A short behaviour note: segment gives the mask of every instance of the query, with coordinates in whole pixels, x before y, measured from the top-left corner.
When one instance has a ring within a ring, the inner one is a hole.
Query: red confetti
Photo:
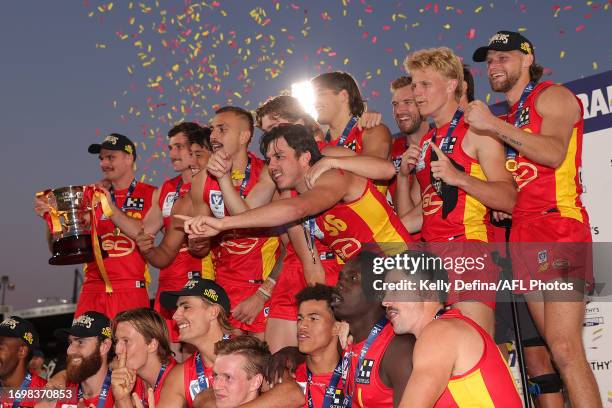
[[[471,28],[468,30],[467,37],[467,38],[471,40],[475,38],[476,34],[476,30],[475,28]]]
[[[586,24],[580,24],[580,25],[576,27],[575,31],[578,32],[582,31],[586,26],[584,25]]]
[[[391,29],[391,26],[387,25],[385,25],[382,27],[383,31],[387,31]]]
[[[370,5],[369,5],[365,7],[364,12],[371,14],[374,11],[372,6]]]
[[[376,44],[377,40],[377,36],[373,36],[372,39],[372,44]]]

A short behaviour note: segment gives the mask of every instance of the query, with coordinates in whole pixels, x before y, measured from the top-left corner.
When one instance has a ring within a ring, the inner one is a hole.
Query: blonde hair
[[[459,57],[449,48],[443,46],[438,48],[431,48],[417,51],[411,54],[405,59],[404,64],[405,69],[409,72],[416,70],[423,70],[427,68],[431,68],[445,77],[449,79],[453,79],[457,80],[457,85],[455,91],[455,96],[458,101],[461,98],[464,78],[463,73],[463,67]]]

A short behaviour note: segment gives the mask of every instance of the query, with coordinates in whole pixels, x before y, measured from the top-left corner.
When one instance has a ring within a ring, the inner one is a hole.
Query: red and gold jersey
[[[348,135],[343,145],[339,146],[340,138],[335,140],[327,141],[318,141],[317,144],[320,150],[321,150],[328,146],[335,146],[344,147],[349,149],[353,151],[357,154],[361,153],[363,149],[363,139],[364,129],[360,129],[356,124],[351,130]]]
[[[434,406],[438,408],[461,407],[498,407],[519,408],[523,406],[511,373],[495,342],[488,333],[472,320],[462,315],[458,309],[449,309],[438,319],[459,319],[467,323],[479,333],[484,343],[484,347],[482,356],[476,365],[465,373],[461,375],[451,377],[446,388]]]
[[[295,375],[295,380],[298,384],[303,389],[306,400],[302,408],[308,408],[309,406],[308,402],[309,396],[312,400],[313,408],[342,408],[344,399],[343,386],[342,378],[340,378],[334,390],[334,394],[330,405],[326,407],[323,406],[324,397],[328,386],[333,375],[333,372],[317,375],[313,374],[311,380],[310,384],[308,384],[308,377],[306,363],[302,363],[296,368]]]
[[[518,168],[513,174],[519,189],[516,204],[513,211],[513,222],[520,222],[526,219],[537,217],[550,212],[557,212],[563,217],[575,219],[583,223],[588,223],[588,216],[585,208],[581,200],[582,189],[581,180],[583,129],[584,122],[582,113],[583,109],[580,100],[576,98],[581,110],[581,117],[574,125],[563,164],[556,169],[538,164],[519,154],[517,158]],[[525,100],[524,106],[521,112],[517,113],[518,103],[511,107],[509,113],[505,119],[509,122],[515,124],[516,115],[519,114],[518,127],[536,137],[541,132],[542,118],[537,111],[536,106],[537,97],[545,90],[555,84],[549,81],[537,85]]]
[[[489,242],[491,234],[489,211],[483,204],[463,190],[458,188],[457,206],[444,219],[442,215],[443,200],[437,193],[431,182],[431,145],[433,136],[436,129],[432,129],[421,139],[421,153],[416,166],[416,176],[420,186],[422,201],[423,222],[421,232],[423,240],[430,242],[441,242],[458,237],[464,236],[467,240],[476,240],[484,242]],[[477,160],[469,156],[462,148],[462,144],[469,127],[464,121],[462,115],[446,147],[446,155],[464,168],[465,173],[481,180],[486,180],[483,170]],[[445,137],[451,122],[437,129],[436,143],[439,147]]]
[[[169,373],[177,364],[174,358],[170,357],[170,361],[165,368],[163,373],[159,381],[156,385],[154,389],[154,395],[155,403],[158,403],[161,395],[161,391],[163,387],[164,382],[167,377]],[[133,392],[140,396],[140,399],[146,407],[147,401],[147,387],[141,377],[137,377]]]
[[[30,370],[30,374],[32,377],[29,385],[27,389],[30,390],[39,390],[45,387],[47,381],[34,372]],[[8,392],[5,390],[0,401],[0,408],[12,408],[15,400],[10,400],[6,399]],[[33,399],[22,398],[19,407],[34,407],[38,401]],[[76,395],[74,400],[76,403]]]
[[[109,254],[104,260],[104,265],[111,283],[119,280],[145,281],[146,267],[145,260],[141,255],[135,242],[119,230],[116,230],[114,223],[103,215],[101,208],[97,208],[96,215],[98,221],[97,230],[102,249]],[[127,216],[140,220],[144,218],[152,205],[152,197],[156,187],[138,181],[131,195],[127,197],[128,189],[114,191],[116,201],[115,206],[123,209]],[[101,282],[103,281],[96,262],[91,262],[86,265],[86,283]]]
[[[197,353],[195,353],[183,362],[184,389],[187,406],[189,408],[193,408],[193,401],[198,394],[202,391],[199,384],[196,366],[196,357]],[[212,388],[213,382],[213,368],[204,365],[204,370],[205,380],[207,385],[206,388]]]
[[[211,250],[216,280],[223,286],[224,282],[235,285],[245,282],[255,283],[264,280],[270,273],[279,255],[280,239],[269,229],[239,229],[225,232],[214,241]],[[214,216],[220,218],[230,215],[225,207],[221,190],[217,181],[214,177],[208,176],[205,182],[203,196],[204,201],[208,204]],[[257,182],[265,163],[250,152],[249,157],[251,165],[249,180],[243,191],[243,196],[247,196]]]
[[[56,408],[77,408],[78,397],[79,389],[80,385],[78,384],[67,382],[65,389],[70,390],[73,400],[65,402],[57,402]],[[106,398],[104,402],[103,408],[114,408],[114,398],[112,392],[112,388],[109,383],[109,386]],[[83,398],[82,405],[87,407],[92,406],[97,407],[99,402],[100,394],[90,398]]]
[[[362,408],[378,408],[393,407],[393,389],[385,385],[382,381],[379,375],[379,368],[384,355],[394,336],[393,327],[388,321],[383,329],[367,351],[362,363],[361,367],[357,368],[360,353],[366,341],[366,339],[349,347],[345,352],[351,353],[350,367],[347,367],[346,383],[345,392],[351,393],[352,397],[352,406]]]
[[[338,203],[329,209],[316,216],[315,237],[335,252],[337,256],[345,262],[358,254],[364,245],[374,244],[385,253],[392,255],[399,253],[407,249],[406,243],[412,242],[410,235],[381,192],[377,190],[372,182],[368,180],[362,195],[354,201]]]
[[[166,268],[160,269],[159,279],[163,281],[175,279],[183,284],[187,281],[187,273],[193,271],[201,271],[202,265],[202,260],[191,255],[185,243],[181,248],[172,263]],[[190,191],[191,183],[183,183],[180,175],[176,177],[165,181],[160,188],[159,201],[159,207],[162,212],[164,227],[167,230],[171,224],[171,212],[175,201],[182,197]]]

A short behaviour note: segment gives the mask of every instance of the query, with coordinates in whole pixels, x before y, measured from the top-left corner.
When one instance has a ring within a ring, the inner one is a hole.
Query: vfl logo
[[[329,214],[329,215],[324,216],[324,227],[328,234],[332,237],[338,236],[340,232],[344,232],[347,228],[347,224],[341,219],[337,218],[333,215]]]
[[[430,183],[425,189],[422,196],[422,207],[424,215],[431,215],[436,213],[442,206],[444,202],[440,198],[435,190]]]
[[[529,183],[538,177],[538,170],[532,163],[524,162],[519,162],[517,170],[513,174],[516,183],[519,191]]]
[[[398,156],[392,159],[394,160],[392,161],[396,171],[396,174],[399,173],[400,168],[401,166],[402,160],[402,156]]]
[[[425,158],[427,150],[432,140],[428,140],[424,142],[419,155],[415,170],[417,173],[425,168]]]
[[[197,379],[193,380],[191,380],[189,384],[189,389],[190,395],[192,400],[196,399],[194,398],[203,390],[201,390]],[[207,385],[207,389],[210,385],[209,382],[207,377],[205,380]]]
[[[354,238],[341,238],[332,242],[329,246],[342,260],[346,261],[360,250],[362,246],[360,241]]]
[[[258,238],[242,238],[239,240],[225,240],[219,245],[222,247],[230,254],[241,255],[247,254],[255,248],[258,243]]]
[[[101,236],[101,245],[103,250],[107,251],[110,257],[121,257],[129,255],[134,251],[136,246],[134,241],[130,239],[122,233],[116,236],[112,233],[108,233]]]
[[[177,193],[175,192],[169,192],[166,196],[164,200],[164,202],[162,210],[162,217],[166,217],[170,216],[173,205],[175,201],[179,198]]]
[[[224,218],[225,214],[225,208],[223,198],[221,191],[215,190],[211,190],[209,194],[209,202],[211,210],[213,214],[216,218]]]

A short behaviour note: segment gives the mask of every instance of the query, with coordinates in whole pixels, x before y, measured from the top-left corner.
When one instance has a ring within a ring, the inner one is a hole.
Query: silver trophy
[[[91,232],[91,224],[93,212],[90,187],[80,186],[69,186],[45,191],[45,193],[50,209],[47,219],[52,235],[52,251],[53,255],[49,260],[50,265],[69,265],[90,262],[94,260]]]

